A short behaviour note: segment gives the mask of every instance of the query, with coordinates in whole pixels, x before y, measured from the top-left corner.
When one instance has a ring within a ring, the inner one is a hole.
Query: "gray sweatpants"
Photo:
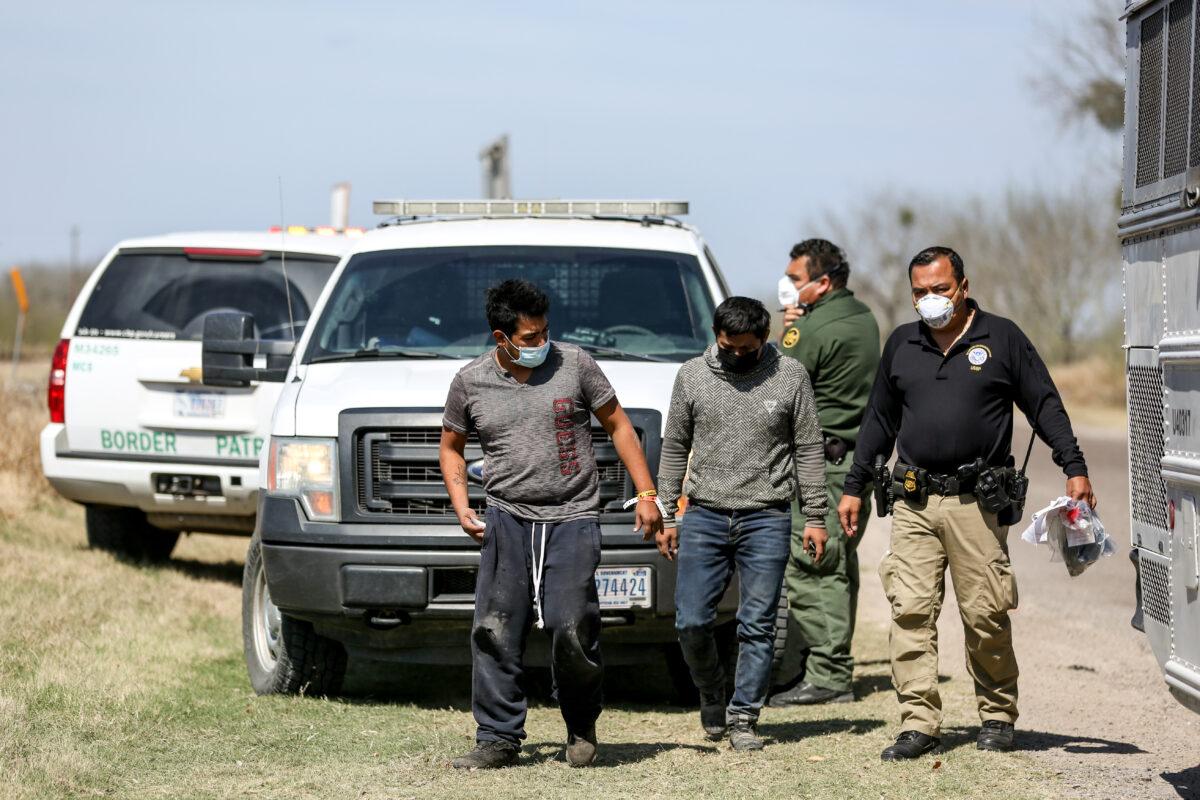
[[[600,558],[600,528],[596,518],[545,524],[521,520],[497,508],[488,507],[476,590],[474,623],[471,640],[473,660],[472,708],[477,724],[477,741],[506,741],[517,745],[524,738],[527,701],[522,685],[524,648],[529,631],[539,620],[539,604],[544,628],[551,638],[552,668],[556,697],[569,733],[586,734],[601,713],[603,670],[599,642],[601,624],[594,574]]]

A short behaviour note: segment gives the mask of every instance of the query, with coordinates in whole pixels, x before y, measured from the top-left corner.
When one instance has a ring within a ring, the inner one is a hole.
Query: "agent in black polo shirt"
[[[1017,589],[1007,551],[1007,526],[977,500],[974,487],[979,468],[1002,468],[1010,464],[1013,403],[1025,413],[1067,476],[1066,494],[1096,506],[1086,466],[1052,378],[1029,340],[1012,321],[985,312],[970,298],[962,257],[947,247],[931,247],[916,255],[908,265],[913,299],[920,321],[899,326],[886,342],[838,512],[847,536],[856,536],[863,495],[873,481],[876,456],[890,457],[894,445],[899,463],[915,468],[920,481],[907,480],[909,496],[897,495],[889,552],[880,565],[880,575],[894,616],[889,640],[893,679],[901,707],[901,734],[882,754],[884,760],[915,758],[937,747],[942,717],[938,688],[936,623],[944,593],[945,569],[950,569],[964,626],[969,671],[974,681],[982,726],[976,744],[982,750],[1009,750],[1017,713],[1017,668],[1007,613],[1017,605]]]

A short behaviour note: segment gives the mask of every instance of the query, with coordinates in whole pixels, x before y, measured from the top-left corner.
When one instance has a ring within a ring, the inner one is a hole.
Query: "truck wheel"
[[[257,536],[251,539],[244,566],[242,617],[244,655],[252,688],[258,694],[310,694],[322,696],[335,695],[340,691],[347,664],[347,655],[341,643],[317,634],[310,623],[284,614],[272,603],[262,563],[260,541]]]
[[[155,562],[168,560],[179,538],[179,532],[162,530],[149,524],[143,512],[136,508],[88,506],[84,512],[88,543],[91,548],[109,552],[122,560]]]
[[[685,707],[696,707],[699,702],[699,693],[691,677],[690,672],[678,643],[673,643],[664,646],[664,657],[668,674],[674,691],[674,699],[677,705]]]
[[[786,586],[781,589],[779,602],[777,608],[775,622],[775,633],[772,666],[772,686],[777,682],[778,673],[784,659],[787,644],[789,617],[789,603]]]
[[[687,707],[699,705],[699,693],[692,679],[689,669],[678,642],[664,646],[664,653],[667,670],[673,687],[677,704]],[[738,654],[737,625],[736,618],[714,625],[713,632],[719,656],[725,667],[726,685],[726,698],[732,698]]]

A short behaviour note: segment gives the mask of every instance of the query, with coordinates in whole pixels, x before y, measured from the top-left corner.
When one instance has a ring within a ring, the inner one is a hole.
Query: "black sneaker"
[[[724,738],[728,727],[726,717],[726,704],[723,690],[718,690],[714,693],[701,692],[701,702],[700,715],[701,723],[707,738],[712,741],[718,741]]]
[[[805,681],[785,692],[778,693],[770,698],[768,705],[772,707],[783,707],[797,705],[833,704],[854,702],[856,699],[852,691],[829,689],[818,687]]]
[[[481,769],[495,769],[511,766],[517,763],[519,755],[519,748],[509,742],[497,741],[478,741],[472,751],[453,760],[450,765],[456,769],[476,770]]]
[[[891,761],[915,759],[935,749],[940,743],[939,739],[916,731],[909,730],[901,732],[896,739],[895,743],[884,749],[881,755],[882,761]]]
[[[762,750],[764,746],[763,740],[756,735],[756,722],[748,717],[739,717],[729,726],[730,742],[733,751],[753,751]]]
[[[1014,736],[1014,724],[996,720],[986,720],[982,724],[977,737],[977,749],[991,751],[1007,751],[1012,748]]]
[[[566,758],[571,767],[587,767],[593,763],[597,753],[598,745],[594,724],[584,735],[577,735],[573,733],[568,733],[566,752]]]

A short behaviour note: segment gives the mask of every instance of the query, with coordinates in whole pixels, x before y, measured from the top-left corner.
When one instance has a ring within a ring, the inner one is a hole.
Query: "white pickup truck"
[[[527,278],[549,294],[551,336],[594,354],[638,432],[652,471],[657,469],[662,433],[676,371],[712,343],[712,311],[729,292],[699,232],[674,218],[687,204],[658,202],[508,201],[376,203],[376,210],[398,218],[363,237],[338,266],[316,307],[287,370],[268,374],[249,362],[263,345],[245,334],[259,325],[245,314],[215,314],[204,340],[204,381],[284,380],[262,465],[257,526],[247,555],[243,587],[243,627],[247,668],[257,692],[337,692],[349,654],[430,663],[466,662],[480,547],[459,527],[445,491],[437,459],[443,406],[452,377],[468,361],[493,346],[484,311],[484,290],[508,278]],[[682,695],[694,690],[677,650],[674,626],[674,566],[632,530],[633,516],[622,505],[633,493],[631,482],[602,429],[598,429],[596,451],[600,474],[602,557],[596,579],[605,627],[605,663],[642,663],[667,657]],[[483,452],[473,438],[467,448],[472,504],[483,507]],[[545,661],[545,642],[531,637],[529,662]],[[727,594],[720,608],[726,615],[736,609],[736,594]]]
[[[256,317],[255,335],[285,352],[302,333],[311,310],[340,256],[350,248],[354,238],[328,228],[319,233],[295,226],[286,232],[236,233],[180,233],[121,242],[103,259],[83,288],[67,318],[54,354],[48,392],[50,422],[40,435],[43,473],[61,495],[85,505],[88,544],[135,560],[168,558],[181,532],[252,533],[257,502],[257,468],[280,386],[268,382],[235,389],[201,385],[201,341],[205,316],[214,311],[243,311]]]

